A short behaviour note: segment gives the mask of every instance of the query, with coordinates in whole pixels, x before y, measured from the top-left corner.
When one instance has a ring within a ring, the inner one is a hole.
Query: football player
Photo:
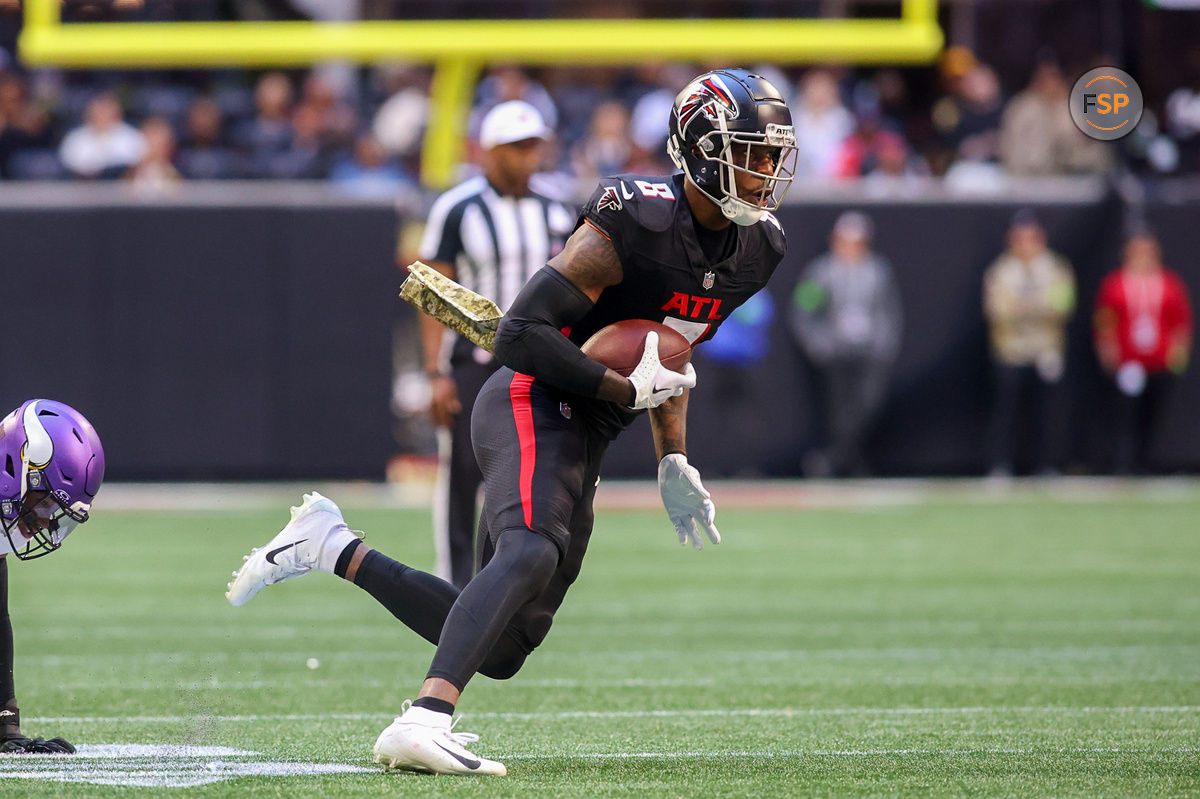
[[[375,741],[375,758],[386,766],[448,774],[505,774],[504,764],[473,754],[467,747],[478,736],[453,731],[452,713],[463,689],[476,672],[498,680],[511,677],[546,636],[557,608],[579,572],[593,525],[592,503],[606,446],[644,410],[650,411],[662,498],[681,543],[720,542],[713,503],[686,455],[685,414],[695,374],[690,364],[679,374],[659,365],[656,334],[648,334],[641,362],[628,379],[583,355],[579,345],[604,326],[623,319],[651,319],[675,328],[695,346],[710,338],[727,315],[765,285],[785,252],[785,235],[772,213],[792,180],[796,147],[790,113],[780,93],[764,78],[736,68],[700,75],[678,94],[670,116],[668,153],[683,173],[665,176],[620,175],[602,180],[582,212],[567,246],[525,285],[498,326],[495,351],[504,366],[488,380],[475,403],[471,439],[484,478],[485,502],[478,535],[483,568],[460,592],[446,582],[390,559],[362,543],[346,526],[336,505],[318,494],[307,495],[290,522],[268,545],[251,553],[226,594],[235,606],[247,601],[264,587],[320,568],[362,586],[400,620],[438,647],[418,696]]]
[[[13,632],[7,604],[7,555],[26,561],[54,552],[77,526],[88,520],[91,505],[103,479],[105,460],[101,443],[92,425],[77,411],[62,403],[43,399],[28,400],[0,422],[0,566],[0,702],[0,754],[74,754],[75,748],[63,738],[30,738],[22,733],[13,677]]]

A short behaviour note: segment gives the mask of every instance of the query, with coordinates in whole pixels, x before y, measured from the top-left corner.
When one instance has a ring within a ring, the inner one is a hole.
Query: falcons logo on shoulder
[[[609,186],[603,192],[597,203],[597,210],[602,211],[610,209],[614,211],[618,211],[622,210],[622,203],[615,187]]]
[[[696,116],[701,113],[713,123],[718,122],[718,115],[722,115],[727,119],[737,118],[739,110],[736,101],[717,75],[708,75],[689,86],[687,97],[680,106],[679,115],[679,123],[681,132],[687,129]]]

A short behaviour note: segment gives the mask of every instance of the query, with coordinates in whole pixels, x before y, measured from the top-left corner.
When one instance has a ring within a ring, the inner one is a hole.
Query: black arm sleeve
[[[527,282],[499,324],[495,341],[495,354],[501,363],[518,372],[530,375],[563,390],[591,398],[596,397],[606,372],[606,367],[588,357],[560,331],[565,327],[574,325],[591,310],[593,303],[581,290],[553,268],[545,266]]]
[[[7,558],[0,558],[0,714],[0,739],[19,731],[19,713],[16,702],[13,675],[13,637],[7,599],[8,591]]]

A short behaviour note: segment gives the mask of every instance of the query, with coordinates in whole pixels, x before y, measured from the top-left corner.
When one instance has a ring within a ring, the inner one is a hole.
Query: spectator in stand
[[[640,170],[631,164],[634,148],[630,130],[630,116],[624,105],[614,100],[600,104],[594,111],[585,136],[572,148],[571,157],[572,171],[577,178],[591,180],[601,177],[629,171],[636,172]]]
[[[1196,46],[1189,54],[1190,69],[1198,78],[1192,85],[1182,85],[1169,93],[1165,106],[1165,127],[1179,147],[1180,153],[1180,161],[1183,171],[1194,173],[1200,170],[1200,46]]]
[[[892,366],[898,353],[902,330],[902,313],[899,294],[890,265],[883,256],[871,250],[873,223],[865,214],[850,210],[839,217],[832,230],[830,251],[814,260],[804,269],[793,295],[792,331],[816,370],[823,392],[829,447],[805,457],[804,470],[812,476],[863,476],[871,471],[862,449],[885,399]]]
[[[1051,60],[1042,60],[1035,68],[1027,87],[1009,101],[1002,115],[1000,138],[1001,163],[1007,173],[1023,176],[1045,176],[1078,173],[1105,172],[1113,166],[1113,149],[1109,143],[1097,141],[1081,135],[1070,118],[1067,102],[1069,86],[1060,68]]]
[[[264,177],[283,180],[308,179],[320,179],[326,176],[326,160],[328,152],[323,143],[324,121],[319,105],[307,104],[298,105],[292,115],[290,139],[287,148],[273,154],[267,159]]]
[[[638,152],[634,159],[649,161],[648,174],[659,174],[673,171],[674,168],[666,154],[666,141],[670,111],[680,86],[685,86],[699,70],[688,64],[665,64],[640,67],[639,76],[650,88],[636,100],[631,115],[631,135]]]
[[[352,156],[345,155],[335,164],[330,173],[330,182],[345,193],[360,197],[394,198],[400,193],[414,190],[415,186],[411,176],[387,158],[387,153],[372,133],[366,131],[356,140]]]
[[[928,169],[924,161],[912,154],[906,142],[898,136],[887,136],[882,139],[875,148],[873,163],[866,166],[868,170],[862,181],[863,190],[868,196],[884,198],[889,197],[916,196],[927,189]]]
[[[1065,371],[1066,326],[1075,306],[1074,278],[1069,262],[1047,247],[1046,232],[1032,211],[1024,208],[1014,216],[1007,235],[1007,250],[989,266],[984,276],[983,305],[988,324],[996,385],[990,444],[991,475],[997,477],[1010,477],[1014,472],[1017,425],[1021,407],[1026,403],[1035,424],[1036,444],[1033,462],[1034,473],[1048,473],[1052,467],[1049,449],[1052,433],[1048,395]]]
[[[264,75],[258,81],[254,96],[256,111],[255,117],[240,124],[235,131],[234,144],[248,156],[250,173],[255,177],[273,176],[272,164],[276,157],[288,151],[292,144],[292,85],[285,75],[276,72]]]
[[[152,194],[166,193],[178,185],[182,178],[174,163],[176,152],[176,138],[171,124],[164,117],[151,117],[144,122],[140,129],[146,146],[142,157],[137,164],[128,170],[125,177],[137,191]]]
[[[938,102],[933,109],[934,124],[945,145],[953,154],[956,159],[988,163],[998,161],[1000,123],[1003,106],[999,81],[993,69],[985,64],[977,63],[952,82],[952,93]]]
[[[387,97],[377,110],[372,121],[372,132],[389,157],[399,158],[415,165],[429,112],[428,83],[428,71],[406,65],[389,65],[380,68],[378,78]]]
[[[876,109],[867,109],[860,116],[854,132],[842,142],[835,159],[834,174],[843,179],[858,178],[876,171],[885,159],[894,165],[899,153],[907,153],[907,146],[901,135],[885,127],[883,118]]]
[[[319,137],[324,148],[328,150],[350,150],[357,139],[358,115],[344,97],[345,87],[314,71],[304,79],[302,95],[297,110],[307,107],[313,109],[316,118],[320,120]]]
[[[216,102],[209,97],[199,97],[192,102],[188,108],[182,145],[177,158],[180,174],[189,179],[214,179],[239,177],[242,172],[241,160],[238,155],[225,141],[222,112]]]
[[[914,123],[914,108],[905,79],[897,69],[889,68],[876,71],[870,78],[868,82],[860,83],[855,92],[868,93],[890,126],[905,134],[906,139],[912,141],[914,137],[908,128]]]
[[[59,158],[73,176],[81,178],[118,178],[144,155],[146,144],[142,133],[124,121],[121,107],[115,95],[104,93],[91,99],[86,107],[84,124],[68,133],[60,145]]]
[[[1163,266],[1158,238],[1146,231],[1132,235],[1126,242],[1122,266],[1104,278],[1099,291],[1094,318],[1095,344],[1099,362],[1116,389],[1117,411],[1115,470],[1120,474],[1145,473],[1151,466],[1148,456],[1164,402],[1187,367],[1192,341],[1192,312],[1186,287],[1179,275]]]
[[[1007,180],[999,163],[999,128],[1002,106],[999,82],[994,71],[986,65],[976,63],[963,74],[951,82],[953,89],[951,96],[944,98],[934,106],[932,118],[949,161],[945,163],[944,184],[948,191],[963,194],[985,194],[1004,190]]]
[[[800,101],[794,107],[793,117],[798,147],[797,175],[823,179],[831,178],[839,173],[839,156],[844,140],[855,131],[855,118],[841,102],[837,81],[829,70],[814,68],[806,73],[800,83],[799,91]]]
[[[562,65],[545,71],[542,84],[549,93],[558,115],[557,138],[569,152],[570,148],[586,135],[594,110],[606,101],[625,98],[617,96],[623,93],[618,88],[619,71],[611,67]],[[636,93],[636,87],[629,88]]]
[[[2,72],[0,76],[0,178],[14,178],[9,161],[14,154],[36,148],[45,149],[53,146],[50,115],[29,101],[27,82],[19,75],[11,72]]]
[[[552,131],[558,124],[558,115],[554,102],[546,88],[540,83],[534,80],[521,68],[511,65],[498,66],[479,84],[476,94],[476,103],[469,120],[468,127],[472,139],[478,140],[480,126],[485,115],[495,106],[503,102],[520,99],[530,104],[537,110]]]
[[[933,173],[943,176],[955,158],[954,149],[948,142],[944,132],[958,123],[958,106],[955,99],[960,90],[959,85],[966,73],[979,63],[971,49],[955,45],[947,48],[939,57],[938,69],[941,85],[941,94],[926,111],[933,134],[930,144],[929,160]]]

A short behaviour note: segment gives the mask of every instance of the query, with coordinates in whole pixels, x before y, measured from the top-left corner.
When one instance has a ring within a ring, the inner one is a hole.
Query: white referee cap
[[[481,123],[479,138],[480,145],[485,149],[528,139],[548,139],[551,133],[537,109],[527,102],[520,100],[514,100],[498,104],[488,112]]]

